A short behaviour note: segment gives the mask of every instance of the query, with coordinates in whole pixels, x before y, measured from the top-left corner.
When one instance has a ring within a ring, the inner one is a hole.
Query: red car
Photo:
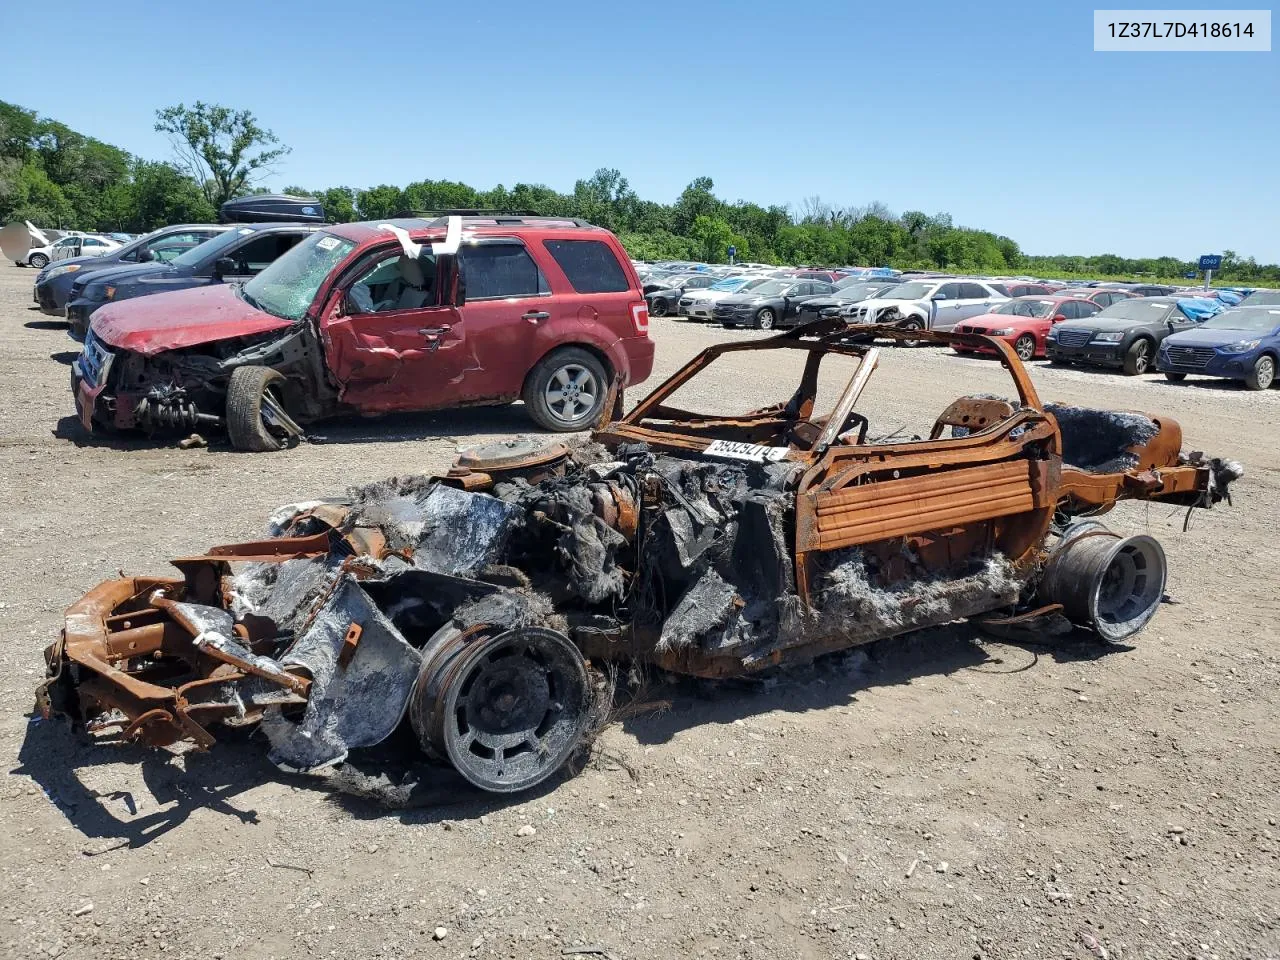
[[[1052,325],[1063,320],[1083,318],[1097,313],[1101,307],[1091,301],[1079,297],[1056,296],[1025,296],[1006,301],[990,313],[974,317],[955,327],[955,332],[978,334],[1000,338],[1011,344],[1014,350],[1023,361],[1045,357],[1045,338]],[[996,356],[997,351],[987,344],[971,346],[956,344],[952,347],[959,354],[979,353]]]
[[[581,221],[559,218],[457,216],[334,225],[313,234],[246,283],[196,288],[105,305],[94,313],[82,355],[73,366],[72,385],[80,420],[88,429],[225,429],[236,449],[275,450],[302,434],[299,424],[341,414],[375,414],[523,401],[536,424],[554,431],[583,430],[600,418],[613,387],[640,383],[650,376],[654,354],[644,296],[631,263],[614,234]]]

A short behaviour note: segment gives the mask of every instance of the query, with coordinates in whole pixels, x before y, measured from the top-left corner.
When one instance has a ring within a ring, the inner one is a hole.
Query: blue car
[[[1240,380],[1251,390],[1265,390],[1276,382],[1277,365],[1280,360],[1280,305],[1274,306],[1242,306],[1229,309],[1207,319],[1196,328],[1172,334],[1162,341],[1157,358],[1157,366],[1169,380],[1177,382],[1192,374]]]

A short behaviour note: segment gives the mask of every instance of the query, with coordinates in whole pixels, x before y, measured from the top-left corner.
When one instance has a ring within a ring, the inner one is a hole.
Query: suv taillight
[[[647,335],[649,324],[649,317],[647,303],[631,304],[631,310],[634,326],[637,334],[643,335]]]

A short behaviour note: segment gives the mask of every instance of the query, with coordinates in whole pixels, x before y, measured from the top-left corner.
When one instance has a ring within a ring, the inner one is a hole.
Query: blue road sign
[[[1199,269],[1203,271],[1220,269],[1222,258],[1220,255],[1202,255],[1199,259]]]

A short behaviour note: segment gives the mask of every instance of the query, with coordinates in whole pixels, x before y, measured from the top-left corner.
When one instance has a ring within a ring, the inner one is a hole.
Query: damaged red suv
[[[110,304],[95,311],[82,355],[73,366],[72,387],[80,420],[88,430],[138,429],[151,431],[223,428],[238,450],[277,450],[302,433],[302,424],[337,415],[421,411],[522,400],[537,425],[552,431],[584,430],[600,418],[613,387],[640,383],[650,375],[654,354],[644,296],[629,260],[615,235],[579,220],[520,216],[454,216],[334,225],[314,234],[246,283],[203,287]]]

